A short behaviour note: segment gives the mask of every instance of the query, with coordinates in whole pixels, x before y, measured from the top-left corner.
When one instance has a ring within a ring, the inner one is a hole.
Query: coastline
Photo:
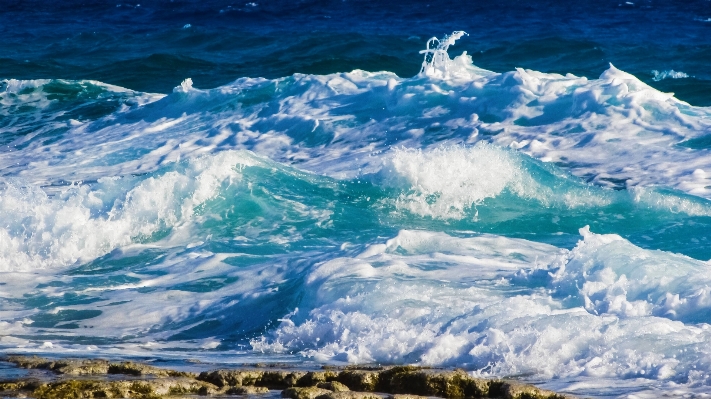
[[[0,360],[13,364],[19,369],[32,370],[40,373],[0,381],[0,397],[50,399],[119,398],[142,399],[200,397],[215,397],[224,398],[245,396],[266,398],[281,397],[296,399],[412,399],[431,397],[454,399],[477,398],[525,399],[572,399],[573,396],[556,393],[513,380],[475,378],[458,369],[439,369],[410,366],[323,366],[319,369],[304,370],[292,368],[283,364],[257,364],[238,368],[214,369],[200,373],[174,370],[131,361],[115,362],[103,359],[61,358],[53,359],[34,356],[6,355]]]

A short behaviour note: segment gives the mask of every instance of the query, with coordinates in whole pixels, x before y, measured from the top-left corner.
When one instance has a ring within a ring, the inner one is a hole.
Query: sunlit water
[[[78,356],[133,356],[170,360],[193,358],[215,363],[292,362],[297,364],[346,363],[414,364],[463,368],[482,376],[516,376],[579,395],[648,397],[707,393],[711,388],[711,185],[711,109],[700,106],[708,103],[704,72],[660,66],[635,75],[605,63],[596,76],[583,77],[573,61],[546,73],[524,67],[493,71],[477,66],[488,57],[466,51],[482,33],[457,31],[439,39],[411,35],[401,39],[403,18],[393,21],[393,43],[415,43],[422,54],[393,52],[414,67],[410,74],[349,68],[336,62],[327,73],[311,73],[303,58],[236,76],[206,90],[182,68],[155,67],[183,75],[166,95],[135,90],[163,87],[160,78],[141,83],[140,68],[123,66],[126,81],[88,64],[70,68],[72,56],[56,57],[56,68],[85,79],[104,72],[107,81],[51,78],[17,80],[51,71],[37,66],[47,55],[36,49],[33,67],[15,69],[9,60],[0,65],[6,79],[0,82],[0,342],[1,351]],[[185,18],[186,24],[164,34],[180,40],[216,40]],[[280,37],[265,16],[264,27],[276,42],[229,44],[288,50],[292,37]],[[656,84],[671,81],[686,90],[686,99],[675,97]],[[124,51],[144,55],[128,31]],[[220,13],[259,13],[259,3]],[[19,32],[7,45],[23,56]],[[615,3],[610,18],[632,12]],[[366,8],[362,21],[385,17]],[[701,10],[691,23],[705,24]],[[117,4],[118,16],[131,5]]]

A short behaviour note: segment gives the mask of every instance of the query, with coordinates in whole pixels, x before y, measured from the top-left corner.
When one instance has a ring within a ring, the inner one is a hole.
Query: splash
[[[678,79],[689,78],[690,76],[686,73],[680,71],[668,70],[659,71],[657,70],[652,70],[651,72],[653,76],[652,80],[656,82],[661,81],[665,79]]]
[[[59,195],[50,196],[38,187],[25,184],[20,179],[2,179],[3,189],[0,195],[0,219],[3,225],[0,229],[0,271],[31,271],[43,268],[63,267],[92,260],[117,248],[124,247],[163,230],[168,230],[188,221],[194,216],[196,209],[217,195],[223,185],[239,181],[240,177],[239,168],[259,162],[257,158],[248,153],[224,152],[219,154],[195,158],[141,179],[134,177],[109,177],[100,179],[95,185],[73,184],[65,188]]]
[[[468,34],[463,31],[454,31],[451,35],[447,35],[441,40],[434,36],[428,40],[425,50],[421,50],[419,54],[425,54],[421,69],[419,75],[444,79],[450,78],[458,72],[458,68],[454,65],[454,61],[449,58],[448,51],[449,47],[455,44],[455,42],[463,36]]]
[[[402,187],[407,190],[396,199],[397,207],[419,215],[446,219],[463,217],[467,212],[487,198],[495,197],[507,188],[525,196],[526,177],[522,171],[523,167],[514,155],[505,150],[489,145],[479,145],[473,148],[459,147],[442,147],[427,151],[398,149],[382,171],[386,176],[385,184]],[[527,185],[532,187],[533,181]]]
[[[704,343],[711,339],[709,325],[688,323],[709,314],[708,264],[677,255],[643,250],[616,235],[597,235],[583,227],[579,244],[570,252],[542,244],[487,235],[463,238],[425,231],[403,231],[383,245],[375,245],[354,256],[339,258],[314,266],[306,280],[306,308],[272,332],[251,342],[255,350],[281,353],[295,351],[319,361],[387,362],[464,367],[485,375],[512,375],[531,372],[541,376],[611,378],[684,382],[698,378],[697,369],[706,370],[711,353]],[[691,274],[700,277],[692,281],[683,277]]]

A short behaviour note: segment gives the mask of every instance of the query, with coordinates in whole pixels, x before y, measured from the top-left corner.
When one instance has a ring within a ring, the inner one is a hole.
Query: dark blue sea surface
[[[665,92],[674,92],[678,98],[698,106],[710,105],[711,73],[711,5],[707,0],[687,1],[537,1],[385,2],[363,1],[265,1],[259,2],[199,1],[90,2],[75,0],[52,2],[33,0],[3,4],[0,75],[4,78],[27,79],[47,78],[92,79],[141,91],[166,93],[187,76],[200,88],[214,88],[242,76],[276,78],[298,73],[324,74],[361,69],[371,71],[389,70],[404,78],[416,75],[420,62],[417,53],[426,39],[462,29],[470,34],[457,48],[468,51],[476,65],[499,73],[516,67],[596,78],[610,63]],[[654,71],[684,71],[690,78],[654,80]]]
[[[4,2],[0,13],[0,352],[151,359],[176,364],[187,358],[216,363],[288,362],[309,367],[324,364],[411,364],[462,368],[476,375],[516,377],[582,396],[631,397],[702,394],[711,388],[711,8],[711,1],[480,1],[458,2],[286,1],[198,1],[92,2],[71,0]]]

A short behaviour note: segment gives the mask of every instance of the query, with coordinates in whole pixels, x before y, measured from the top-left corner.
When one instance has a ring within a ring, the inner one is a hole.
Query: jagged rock
[[[22,382],[0,382],[0,392],[7,391],[17,391],[22,390],[25,388],[25,384]]]
[[[34,356],[30,357],[26,356],[8,356],[7,361],[14,363],[19,367],[30,369],[43,369],[66,375],[98,375],[109,374],[144,375],[153,375],[159,377],[185,377],[194,378],[196,374],[192,373],[164,369],[144,364],[132,362],[110,363],[109,361],[101,359],[68,359],[54,360],[42,358]]]
[[[344,391],[342,392],[330,392],[326,394],[320,396],[316,399],[382,399],[382,397],[376,394],[368,392]]]
[[[29,392],[34,390],[41,386],[43,382],[33,379],[16,381],[6,382],[0,382],[0,393],[5,393],[0,396],[25,397],[24,392]]]
[[[77,375],[88,375],[107,374],[108,369],[107,365],[102,361],[94,361],[90,362],[87,362],[83,364],[71,364],[54,371],[56,371],[62,374],[79,376]]]
[[[330,381],[328,382],[320,382],[316,384],[316,387],[329,390],[329,391],[338,392],[343,392],[350,391],[350,389],[345,385],[344,384],[337,381]]]
[[[165,369],[139,363],[131,362],[123,362],[119,363],[113,363],[109,364],[107,372],[109,374],[122,374],[139,376],[140,375],[153,375],[159,377],[184,377],[193,378],[197,375],[194,373],[184,372]]]
[[[339,375],[336,371],[327,370],[325,371],[316,371],[308,372],[298,380],[296,386],[300,386],[304,387],[313,386],[317,385],[318,383],[325,382],[336,381]]]
[[[261,394],[269,393],[268,387],[256,386],[241,386],[239,387],[232,387],[226,391],[227,394],[236,395]]]
[[[262,379],[264,372],[260,370],[216,370],[208,372],[203,372],[196,378],[199,380],[211,383],[219,387],[230,386],[257,385],[255,384]]]
[[[0,392],[5,391],[16,391],[21,389],[23,385],[19,382],[0,382]]]
[[[381,372],[379,376],[378,391],[400,394],[410,394],[426,396],[435,396],[449,398],[484,397],[489,394],[489,381],[478,379],[471,377],[465,372],[461,370],[445,371],[419,368],[411,366],[398,366]]]
[[[272,371],[252,370],[213,370],[215,371],[203,372],[196,378],[199,380],[209,382],[219,387],[230,386],[234,387],[245,386],[262,386],[274,389],[282,389],[288,387],[294,386],[308,373],[301,371],[292,371],[276,370]]]
[[[299,380],[304,377],[307,373],[302,371],[285,371],[265,371],[260,379],[256,384],[278,389],[296,386]]]
[[[565,396],[557,394],[551,391],[540,389],[531,385],[509,381],[503,383],[500,389],[500,396],[506,399],[565,399]]]
[[[167,395],[174,395],[197,394],[203,395],[216,393],[217,389],[214,385],[199,381],[187,379],[154,379],[143,381],[103,381],[81,380],[68,380],[44,384],[33,391],[32,395],[38,399],[76,399],[109,398],[150,399],[155,399]]]
[[[82,375],[105,374],[108,372],[109,362],[102,359],[69,359],[53,360],[32,356],[8,356],[6,360],[15,364],[19,367],[29,369],[43,369],[52,371],[59,374],[74,375]]]
[[[375,371],[380,371],[385,370],[389,367],[386,366],[376,365],[347,365],[349,366],[345,366],[344,370],[356,370]]]
[[[292,387],[286,389],[282,391],[281,396],[285,398],[298,399],[314,399],[321,396],[334,393],[330,391],[325,389],[314,387]]]
[[[2,360],[12,363],[21,368],[31,369],[38,368],[47,368],[41,366],[52,362],[49,360],[44,358],[40,358],[36,356],[9,355]]]
[[[100,397],[113,398],[152,398],[164,395],[185,395],[223,393],[245,394],[267,392],[268,388],[277,389],[297,386],[301,388],[286,389],[281,394],[286,397],[301,399],[375,399],[381,396],[368,392],[384,392],[392,394],[389,399],[419,399],[423,396],[435,396],[453,399],[488,397],[506,399],[561,399],[570,397],[514,381],[475,379],[462,370],[446,371],[410,366],[382,367],[366,367],[350,366],[343,369],[330,369],[308,372],[285,370],[270,366],[271,370],[248,369],[238,370],[217,370],[201,373],[198,377],[193,373],[170,370],[133,362],[112,363],[101,359],[69,359],[53,360],[30,356],[8,356],[4,360],[15,363],[18,367],[49,370],[58,374],[83,376],[90,375],[123,374],[140,377],[131,381],[79,380],[65,380],[42,384],[34,379],[0,382],[0,392],[14,396],[27,394],[42,399],[68,398],[77,399]]]
[[[337,380],[345,385],[354,391],[375,391],[379,381],[379,371],[363,370],[346,370],[339,373]]]
[[[107,384],[94,381],[84,381],[70,380],[42,385],[33,392],[33,396],[42,399],[78,399],[100,397],[112,398],[117,397],[122,393],[117,389],[115,389]]]

